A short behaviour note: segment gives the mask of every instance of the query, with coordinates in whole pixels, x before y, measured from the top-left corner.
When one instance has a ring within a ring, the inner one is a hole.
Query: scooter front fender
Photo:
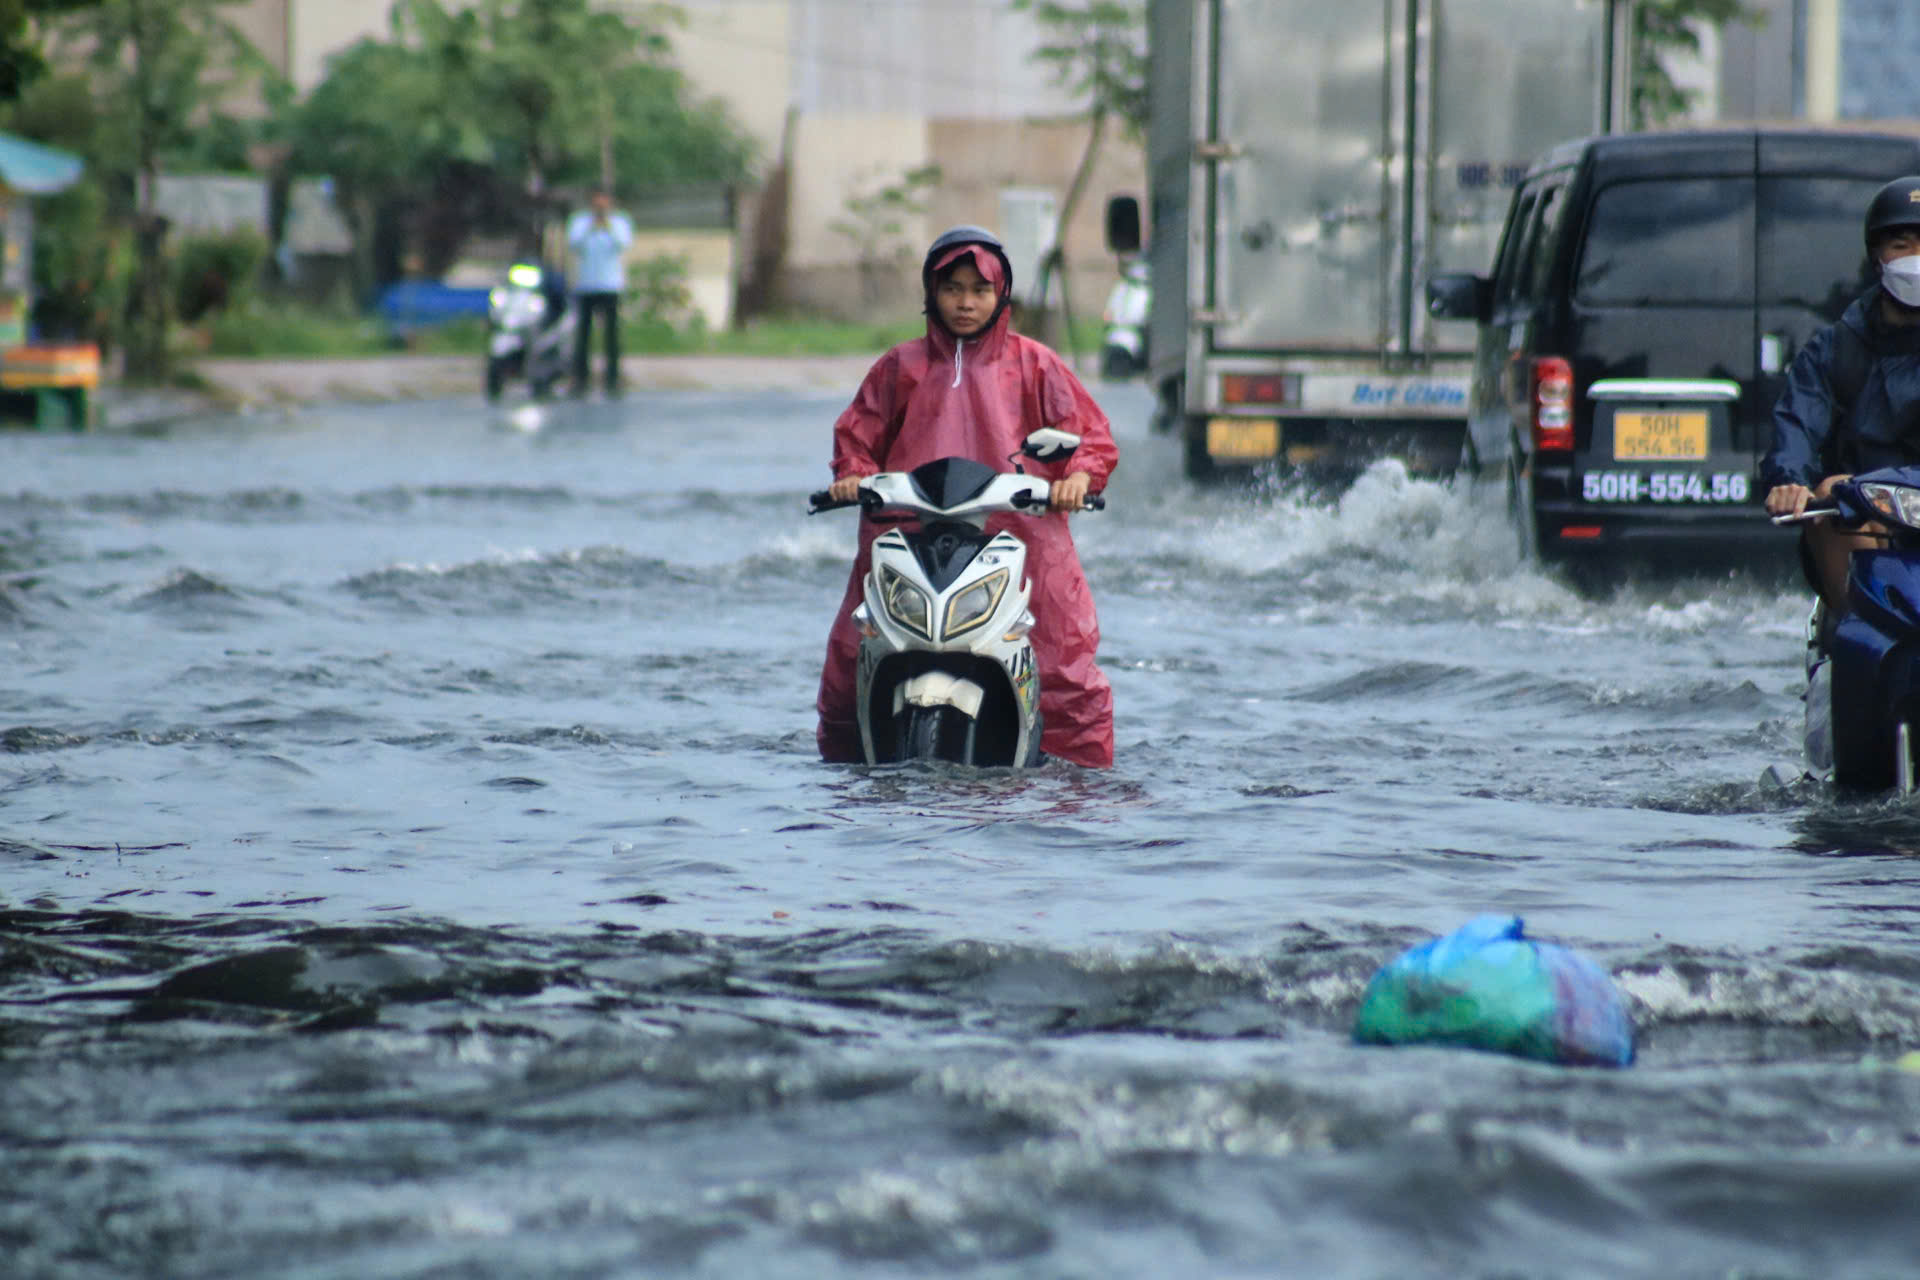
[[[1895,776],[1894,750],[1898,723],[1920,716],[1920,631],[1909,632],[1899,641],[1878,628],[1867,616],[1853,612],[1838,625],[1831,646],[1831,726],[1835,780],[1848,786],[1877,791],[1893,784]]]

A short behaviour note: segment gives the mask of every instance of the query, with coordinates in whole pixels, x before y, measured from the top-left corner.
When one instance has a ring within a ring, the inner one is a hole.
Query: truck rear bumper
[[[1274,467],[1318,473],[1355,473],[1384,458],[1398,458],[1416,475],[1449,475],[1459,463],[1466,423],[1456,420],[1310,417],[1263,418],[1214,416],[1187,419],[1189,458],[1197,465],[1189,470],[1230,474]]]

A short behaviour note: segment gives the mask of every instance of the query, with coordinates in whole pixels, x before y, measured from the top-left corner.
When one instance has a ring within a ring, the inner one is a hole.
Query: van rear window
[[[1750,305],[1754,294],[1754,184],[1751,178],[1675,178],[1621,183],[1603,189],[1594,201],[1576,278],[1576,298],[1592,306],[1700,305]]]
[[[1870,284],[1862,235],[1864,213],[1880,186],[1880,179],[1787,176],[1762,178],[1759,190],[1759,295],[1762,305],[1799,306],[1832,321]]]

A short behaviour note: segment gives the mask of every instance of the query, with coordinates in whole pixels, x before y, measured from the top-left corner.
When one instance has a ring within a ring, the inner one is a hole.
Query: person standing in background
[[[576,212],[568,223],[567,241],[576,258],[575,290],[578,312],[574,349],[572,389],[574,396],[584,396],[588,387],[590,339],[594,315],[599,313],[604,330],[605,365],[604,384],[609,395],[620,391],[619,300],[625,285],[624,253],[634,237],[631,221],[625,214],[613,210],[611,193],[603,187],[592,192],[587,210]]]

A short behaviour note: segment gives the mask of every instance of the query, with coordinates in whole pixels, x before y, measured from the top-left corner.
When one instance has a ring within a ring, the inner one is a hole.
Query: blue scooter
[[[1844,787],[1876,791],[1894,788],[1903,796],[1915,791],[1915,747],[1920,738],[1920,466],[1900,466],[1865,472],[1834,486],[1829,501],[1809,506],[1801,515],[1775,517],[1777,525],[1827,517],[1847,526],[1875,525],[1886,536],[1887,546],[1851,554],[1847,614],[1831,626],[1818,605],[1809,621],[1806,708],[1806,752],[1811,769]]]

